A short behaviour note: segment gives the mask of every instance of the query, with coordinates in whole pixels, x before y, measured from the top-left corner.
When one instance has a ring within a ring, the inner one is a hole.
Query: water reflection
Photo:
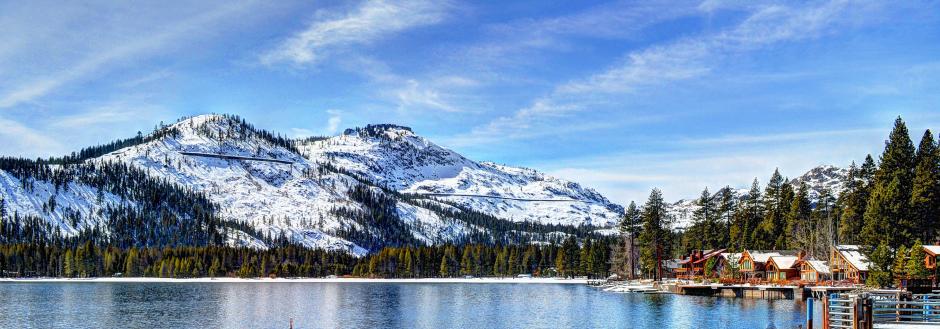
[[[0,328],[40,327],[44,328],[159,327],[186,328],[287,328],[290,319],[294,318],[295,328],[361,328],[365,327],[442,328],[645,328],[654,329],[685,328],[794,328],[801,324],[805,316],[803,301],[719,298],[667,295],[613,294],[578,285],[468,284],[315,283],[0,283]]]

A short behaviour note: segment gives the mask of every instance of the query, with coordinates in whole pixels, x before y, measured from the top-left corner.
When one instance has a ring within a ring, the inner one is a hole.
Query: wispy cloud
[[[425,79],[403,76],[395,73],[383,62],[367,56],[352,56],[340,61],[340,65],[348,71],[364,77],[377,86],[374,92],[376,96],[386,99],[394,103],[398,111],[403,112],[410,111],[414,112],[423,110],[449,112],[464,112],[462,108],[454,104],[451,95],[441,89],[453,90],[477,87],[477,81],[465,77],[454,75],[448,75]]]
[[[42,150],[51,154],[63,151],[63,146],[48,134],[26,126],[19,122],[0,116],[0,139],[6,142],[0,144],[0,154],[9,155],[26,155],[31,156],[36,155],[36,150]]]
[[[546,122],[558,122],[551,118],[572,116],[597,107],[591,105],[610,103],[625,104],[623,95],[636,94],[640,88],[656,86],[703,77],[728,58],[774,44],[815,38],[828,33],[861,17],[860,13],[873,11],[869,6],[841,0],[834,0],[815,6],[788,7],[779,5],[763,6],[752,11],[744,20],[729,28],[715,33],[686,38],[663,45],[656,45],[626,54],[618,63],[601,72],[558,85],[549,95],[537,98],[530,106],[517,111],[512,115],[500,117],[483,126],[478,127],[458,138],[480,142],[494,141],[496,136],[504,137],[511,134],[524,136],[519,129],[548,129]]]
[[[325,130],[326,133],[331,135],[336,133],[338,130],[342,121],[342,113],[337,110],[328,110],[329,117],[327,122],[327,126]]]
[[[86,54],[81,58],[67,65],[62,69],[42,77],[28,81],[0,94],[0,108],[7,108],[36,99],[64,85],[84,78],[99,71],[104,70],[118,62],[151,54],[173,45],[181,39],[203,32],[205,27],[216,25],[219,21],[243,12],[254,4],[254,0],[234,3],[227,3],[206,12],[200,13],[176,22],[161,24],[161,28],[148,34],[129,36],[125,36],[114,42],[101,46]]]
[[[848,129],[838,130],[816,131],[752,135],[725,135],[717,137],[701,138],[696,139],[688,138],[677,139],[676,143],[687,145],[725,144],[736,145],[748,144],[789,142],[841,136],[878,135],[884,133],[884,128],[873,128]]]
[[[469,61],[476,66],[484,67],[497,63],[525,64],[532,61],[533,50],[565,51],[575,49],[569,39],[574,38],[607,39],[635,39],[642,31],[655,24],[685,16],[698,13],[697,1],[618,1],[592,6],[570,14],[538,19],[523,19],[491,25],[486,29],[490,35],[479,43],[468,46],[459,53],[462,60]]]
[[[397,1],[379,0],[368,0],[346,14],[335,14],[323,13],[304,30],[288,38],[273,50],[261,55],[261,62],[267,64],[286,62],[294,64],[307,64],[319,61],[338,48],[367,44],[396,33],[418,27],[440,23],[445,17],[450,4],[446,1],[412,0]]]
[[[318,135],[323,135],[327,136],[334,135],[339,131],[340,126],[342,123],[342,111],[334,109],[330,109],[325,111],[328,117],[326,123],[322,128],[314,130],[312,129],[294,127],[290,129],[294,138],[300,138]]]

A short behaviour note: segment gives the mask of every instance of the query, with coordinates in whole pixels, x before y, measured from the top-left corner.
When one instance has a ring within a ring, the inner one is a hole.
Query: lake
[[[671,295],[615,294],[576,284],[482,284],[446,283],[175,283],[30,282],[26,283],[0,283],[0,328],[288,328],[290,319],[294,319],[294,328],[653,328],[795,328],[805,320],[804,301],[719,298]]]

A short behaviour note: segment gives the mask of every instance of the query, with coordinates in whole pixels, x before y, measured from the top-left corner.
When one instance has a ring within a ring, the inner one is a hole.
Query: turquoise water
[[[795,328],[806,319],[803,301],[739,299],[669,295],[618,294],[603,292],[587,286],[564,284],[454,284],[432,283],[115,283],[52,282],[48,283],[0,283],[0,328],[288,328],[290,319],[294,318],[294,328],[653,328]]]

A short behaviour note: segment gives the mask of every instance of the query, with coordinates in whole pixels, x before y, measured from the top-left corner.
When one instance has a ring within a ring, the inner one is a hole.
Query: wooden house
[[[800,256],[770,256],[765,266],[766,273],[766,280],[770,282],[787,282],[793,280],[795,280],[800,277],[800,270],[799,268]]]
[[[767,280],[767,272],[766,265],[770,258],[774,256],[780,257],[785,256],[797,256],[800,254],[796,251],[790,250],[745,250],[741,255],[738,268],[744,279],[752,281],[763,281]]]
[[[938,266],[938,255],[940,255],[940,245],[924,245],[923,247],[926,255],[925,258],[925,263],[926,267],[931,273],[930,277],[933,287],[940,287],[940,266]]]
[[[831,271],[828,263],[824,261],[808,259],[810,260],[804,260],[800,262],[800,280],[806,283],[814,284],[830,280],[831,278]]]
[[[831,250],[830,258],[832,261],[830,268],[833,281],[847,281],[858,284],[864,283],[867,278],[870,264],[868,258],[863,254],[860,246],[856,245],[836,245]]]
[[[923,247],[926,255],[925,260],[925,264],[927,269],[932,270],[936,270],[937,266],[938,255],[940,255],[940,245],[924,245]]]
[[[715,266],[712,270],[711,276],[716,277],[720,274],[718,266],[721,254],[726,250],[724,249],[714,249],[710,250],[699,250],[693,251],[690,255],[679,262],[679,268],[676,269],[676,277],[679,279],[692,279],[704,277],[706,270],[706,266],[710,260],[714,259]]]

